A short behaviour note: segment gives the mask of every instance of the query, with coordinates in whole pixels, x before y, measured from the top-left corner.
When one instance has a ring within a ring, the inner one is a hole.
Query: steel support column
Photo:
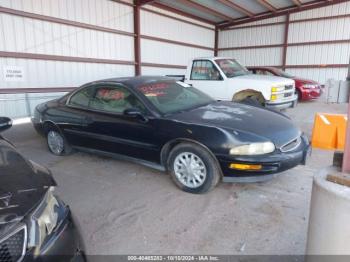
[[[219,34],[219,30],[217,26],[215,26],[215,33],[214,48],[214,55],[215,57],[218,56],[218,48]]]
[[[289,12],[286,16],[285,26],[284,31],[284,40],[283,45],[282,62],[282,69],[285,70],[286,68],[286,61],[288,45],[288,40],[289,28],[290,20],[290,16]]]
[[[135,33],[134,42],[134,51],[135,69],[135,75],[141,75],[141,47],[140,28],[140,9],[141,7],[138,0],[134,0],[133,14],[134,26],[134,35]]]
[[[349,99],[348,110],[348,121],[346,135],[346,140],[344,152],[343,162],[342,171],[345,172],[350,172],[350,105],[350,101]],[[349,59],[348,76],[347,74],[348,87],[350,87],[350,61]]]

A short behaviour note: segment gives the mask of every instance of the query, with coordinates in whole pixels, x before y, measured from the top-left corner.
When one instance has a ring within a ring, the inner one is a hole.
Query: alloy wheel
[[[48,145],[51,151],[55,154],[60,155],[64,150],[64,140],[61,134],[55,131],[49,131],[47,135]]]

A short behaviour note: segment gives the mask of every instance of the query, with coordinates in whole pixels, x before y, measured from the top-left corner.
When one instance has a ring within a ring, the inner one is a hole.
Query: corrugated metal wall
[[[132,0],[123,0],[128,4],[123,4],[108,0],[0,0],[0,6],[23,12],[27,12],[34,15],[22,15],[9,12],[0,12],[0,88],[34,88],[75,87],[92,80],[111,77],[135,75],[134,64],[133,9]],[[194,57],[213,56],[215,34],[213,26],[150,6],[141,9],[141,46],[142,74],[150,75],[183,74],[188,61]],[[284,16],[237,26],[235,30],[222,31],[219,35],[219,48],[229,50],[220,50],[218,55],[235,57],[247,65],[272,65],[281,66],[283,58],[284,24]],[[287,50],[286,65],[298,65],[298,67],[286,69],[292,73],[324,82],[328,78],[343,79],[348,69],[343,67],[325,68],[312,68],[312,65],[337,64],[344,64],[348,62],[350,51],[349,43],[330,43],[324,44],[305,44],[297,46],[289,46]],[[314,21],[292,22],[296,20],[350,14],[350,2],[290,15],[289,35],[288,40],[289,44],[304,42],[344,40],[350,40],[350,17]],[[60,94],[32,94],[0,95],[0,115],[21,116],[27,115],[36,102],[56,96]],[[10,81],[5,77],[4,70],[10,66],[20,68],[24,77],[19,81]],[[8,54],[43,55],[41,59],[25,58],[13,58]],[[46,21],[34,14],[62,20],[64,22]],[[271,47],[257,48],[253,46],[268,45]],[[13,107],[14,102],[19,106]],[[64,20],[71,22],[65,24]],[[248,27],[254,25],[259,27]]]
[[[241,47],[259,45],[264,45],[283,44],[283,39],[284,25],[269,25],[271,26],[255,27],[249,28],[245,28],[227,31],[222,31],[220,34],[219,48],[236,47]]]
[[[235,50],[219,51],[219,56],[233,57],[239,60],[243,65],[250,66],[258,66],[277,65],[281,64],[282,54],[282,48],[278,47],[274,47],[276,48],[259,48],[253,49]]]
[[[133,37],[111,33],[65,25],[12,15],[0,13],[0,51],[79,57],[126,60],[130,61],[134,60],[133,49]],[[6,82],[2,73],[0,77],[1,88],[40,87],[51,87],[78,86],[86,82],[104,77],[134,75],[134,66],[54,61],[0,58],[0,68],[7,66],[22,66],[26,79],[21,82]],[[133,29],[133,8],[111,1],[87,0],[68,1],[64,0],[0,0],[0,5],[6,7],[18,10],[80,22],[126,31],[132,33]]]
[[[131,6],[124,5],[113,1],[105,0],[0,0],[0,4],[1,6],[33,13],[75,21],[95,25],[132,32],[133,30],[133,11]],[[124,2],[132,3],[132,0],[124,0]]]
[[[13,15],[0,13],[0,51],[37,54],[104,59],[112,59],[134,61],[133,49],[133,37],[72,26]],[[0,88],[26,88],[75,87],[96,79],[119,76],[128,76],[134,74],[134,67],[130,65],[58,61],[6,58],[0,57]],[[130,32],[133,32],[133,11],[132,7],[111,1],[89,0],[0,0],[0,6],[17,10],[94,25]],[[65,93],[52,93],[40,94],[34,93],[32,94],[16,94],[0,95],[0,115],[6,115],[12,117],[21,117],[29,115],[37,104],[60,96]],[[15,66],[22,69],[24,78],[20,81],[6,81],[3,71],[6,66]]]
[[[347,68],[339,66],[334,68],[327,68],[327,65],[331,65],[348,64],[350,55],[350,43],[331,43],[335,40],[350,40],[350,17],[342,17],[330,19],[322,19],[315,21],[305,21],[295,22],[295,20],[300,20],[350,14],[350,2],[344,3],[330,6],[292,14],[290,16],[290,21],[288,33],[288,44],[303,43],[302,45],[294,46],[288,46],[286,56],[286,71],[292,74],[316,80],[324,84],[328,78],[341,79],[345,79],[347,72]],[[233,30],[222,31],[219,35],[219,48],[236,48],[233,50],[223,50],[219,51],[219,55],[224,56],[232,56],[238,59],[244,64],[248,66],[256,65],[275,66],[282,66],[283,54],[283,48],[285,25],[279,22],[284,22],[286,18],[283,16],[242,25]],[[239,49],[240,47],[255,46],[261,45],[282,45],[278,47]],[[329,43],[308,43],[321,41],[331,41]],[[260,25],[278,23],[278,24],[262,26]],[[247,27],[247,26],[259,25],[259,27]],[[299,68],[287,68],[295,65]],[[322,68],[311,68],[318,66]]]
[[[346,40],[350,39],[350,17],[339,17],[341,18],[291,23],[289,27],[288,43],[307,42],[323,41]],[[335,64],[345,64],[349,63],[350,51],[350,43],[331,43],[329,44],[311,44],[299,46],[294,46],[288,47],[287,54],[287,64],[313,65],[316,64],[320,65]],[[317,80],[322,83],[325,83],[327,79],[333,78],[339,80],[345,80],[347,73],[347,68],[299,68],[297,69],[287,69],[288,72],[308,78]],[[350,2],[347,2],[330,6],[302,12],[291,14],[290,19],[291,21],[303,19],[318,18],[350,14]]]
[[[206,28],[180,21],[154,13],[143,10],[141,10],[141,30],[142,34],[186,43],[210,48],[214,49],[215,31]],[[141,61],[147,63],[152,63],[178,65],[187,65],[188,61],[194,57],[213,56],[214,51],[201,48],[186,46],[181,46],[176,44],[156,41],[145,39],[141,39],[141,45],[142,53]],[[162,68],[152,68],[143,66],[142,70],[143,74],[184,74],[186,69]],[[149,6],[147,6],[147,9],[152,10],[175,17],[181,17],[179,16],[157,8]],[[186,18],[186,20],[199,25],[203,25],[203,23]],[[210,27],[209,25],[205,25],[206,27]],[[212,25],[211,28],[215,29]]]
[[[128,76],[133,76],[135,71],[132,63],[134,59],[133,14],[132,0],[123,0],[130,5],[107,0],[0,0],[0,7],[27,12],[31,14],[36,14],[104,28],[102,31],[97,28],[50,21],[36,17],[27,17],[10,13],[0,12],[0,52],[13,52],[12,54],[37,54],[51,56],[46,59],[31,59],[0,56],[0,88],[35,88],[76,87],[93,80],[113,77]],[[142,74],[149,75],[184,74],[182,67],[187,65],[188,60],[196,56],[212,56],[214,51],[187,45],[195,45],[214,48],[214,30],[208,29],[209,25],[152,7],[148,6],[141,10],[141,35],[163,38],[163,42],[147,39],[141,39],[141,59],[143,63],[165,65],[142,66]],[[0,94],[0,115],[7,115],[13,117],[28,116],[37,103],[62,95],[62,93],[52,93],[34,94]],[[24,77],[18,81],[9,81],[5,76],[4,69],[10,66],[20,68]],[[82,61],[74,61],[76,57],[101,60],[97,62]],[[123,64],[111,62],[105,62],[101,59],[130,62]],[[184,42],[188,44],[184,45],[165,42],[166,40]],[[159,15],[155,12],[160,12],[166,16]],[[68,57],[69,61],[61,56]],[[116,31],[124,31],[120,34]]]
[[[269,25],[256,27],[242,28],[237,27],[237,29],[233,30],[221,31],[219,34],[219,48],[228,48],[235,47],[233,48],[263,45],[274,45],[283,44],[284,34],[284,24],[279,24],[277,25]],[[222,56],[234,57],[240,61],[243,65],[277,65],[281,64],[282,58],[282,47],[270,47],[268,48],[260,48],[242,49],[219,51],[219,55]],[[276,17],[276,18],[259,21],[242,25],[244,26],[259,25],[280,22],[284,22],[286,17]]]

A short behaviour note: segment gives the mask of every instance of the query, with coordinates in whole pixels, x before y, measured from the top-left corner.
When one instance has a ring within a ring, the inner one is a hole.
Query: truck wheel
[[[218,183],[221,176],[220,170],[216,163],[216,161],[208,151],[197,145],[189,143],[181,143],[173,148],[169,155],[168,162],[168,169],[173,180],[179,188],[186,192],[198,194],[206,193],[215,187]]]
[[[58,156],[67,155],[71,153],[72,152],[72,148],[71,147],[66,140],[59,130],[56,129],[58,128],[49,127],[46,131],[47,144],[49,149],[51,153]]]
[[[255,97],[246,97],[246,98],[240,101],[240,103],[246,104],[252,106],[259,107],[263,107],[263,104]]]

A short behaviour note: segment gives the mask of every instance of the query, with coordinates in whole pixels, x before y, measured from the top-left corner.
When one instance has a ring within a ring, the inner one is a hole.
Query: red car
[[[318,82],[312,80],[306,79],[301,78],[290,75],[287,73],[277,68],[273,67],[248,67],[248,70],[255,74],[266,75],[271,75],[283,77],[293,79],[295,82],[296,91],[298,96],[298,100],[303,101],[315,99],[319,98],[323,92],[322,87]]]

